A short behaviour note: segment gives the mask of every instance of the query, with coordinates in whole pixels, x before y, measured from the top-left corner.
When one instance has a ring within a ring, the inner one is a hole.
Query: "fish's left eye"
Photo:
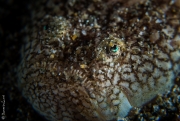
[[[117,45],[113,45],[110,49],[111,52],[115,53],[119,51],[119,47]]]

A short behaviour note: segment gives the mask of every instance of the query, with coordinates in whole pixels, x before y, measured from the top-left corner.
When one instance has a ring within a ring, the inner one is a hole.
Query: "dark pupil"
[[[110,48],[112,52],[117,52],[118,50],[118,49],[117,45],[114,45],[114,46]]]
[[[46,30],[50,27],[48,25],[44,25],[43,28],[45,30]]]

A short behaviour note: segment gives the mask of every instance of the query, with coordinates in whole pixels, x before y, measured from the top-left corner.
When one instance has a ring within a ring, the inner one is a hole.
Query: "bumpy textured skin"
[[[132,107],[140,107],[152,99],[158,94],[162,94],[166,91],[170,90],[174,83],[174,80],[180,71],[180,28],[179,19],[180,15],[178,3],[171,1],[159,3],[155,1],[144,1],[129,6],[125,5],[117,8],[105,9],[93,12],[91,10],[92,6],[83,12],[79,12],[67,17],[57,16],[47,16],[41,21],[37,25],[34,29],[32,34],[27,39],[27,43],[22,52],[22,61],[18,68],[19,82],[18,80],[19,87],[22,91],[24,96],[32,105],[34,109],[51,121],[74,121],[83,120],[98,121],[117,120],[126,116]],[[107,7],[111,3],[98,3]]]

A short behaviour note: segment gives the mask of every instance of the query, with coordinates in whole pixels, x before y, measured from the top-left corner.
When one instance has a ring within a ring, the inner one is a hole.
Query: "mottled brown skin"
[[[86,10],[72,14],[71,16],[59,17],[46,16],[43,20],[39,22],[33,31],[32,35],[27,38],[27,45],[23,48],[22,59],[18,72],[19,80],[18,85],[24,96],[40,114],[46,117],[46,119],[54,121],[59,120],[68,121],[85,120],[96,121],[117,120],[126,116],[132,107],[140,107],[151,100],[158,94],[162,94],[166,91],[170,90],[174,83],[174,79],[178,75],[180,68],[180,25],[179,23],[180,11],[176,4],[169,1],[160,3],[153,1],[146,1],[142,3],[137,3],[126,8],[118,4],[111,8],[108,8],[106,3],[98,2],[99,6],[107,6],[103,9],[98,9],[92,12],[93,4]]]

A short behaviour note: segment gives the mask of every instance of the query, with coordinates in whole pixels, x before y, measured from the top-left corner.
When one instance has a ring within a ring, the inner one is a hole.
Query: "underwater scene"
[[[1,53],[0,68],[2,73],[0,74],[1,118],[4,121],[180,121],[180,0],[79,0],[48,0],[32,1],[28,0],[23,2],[12,0],[5,1],[1,0],[0,5],[0,47]]]

